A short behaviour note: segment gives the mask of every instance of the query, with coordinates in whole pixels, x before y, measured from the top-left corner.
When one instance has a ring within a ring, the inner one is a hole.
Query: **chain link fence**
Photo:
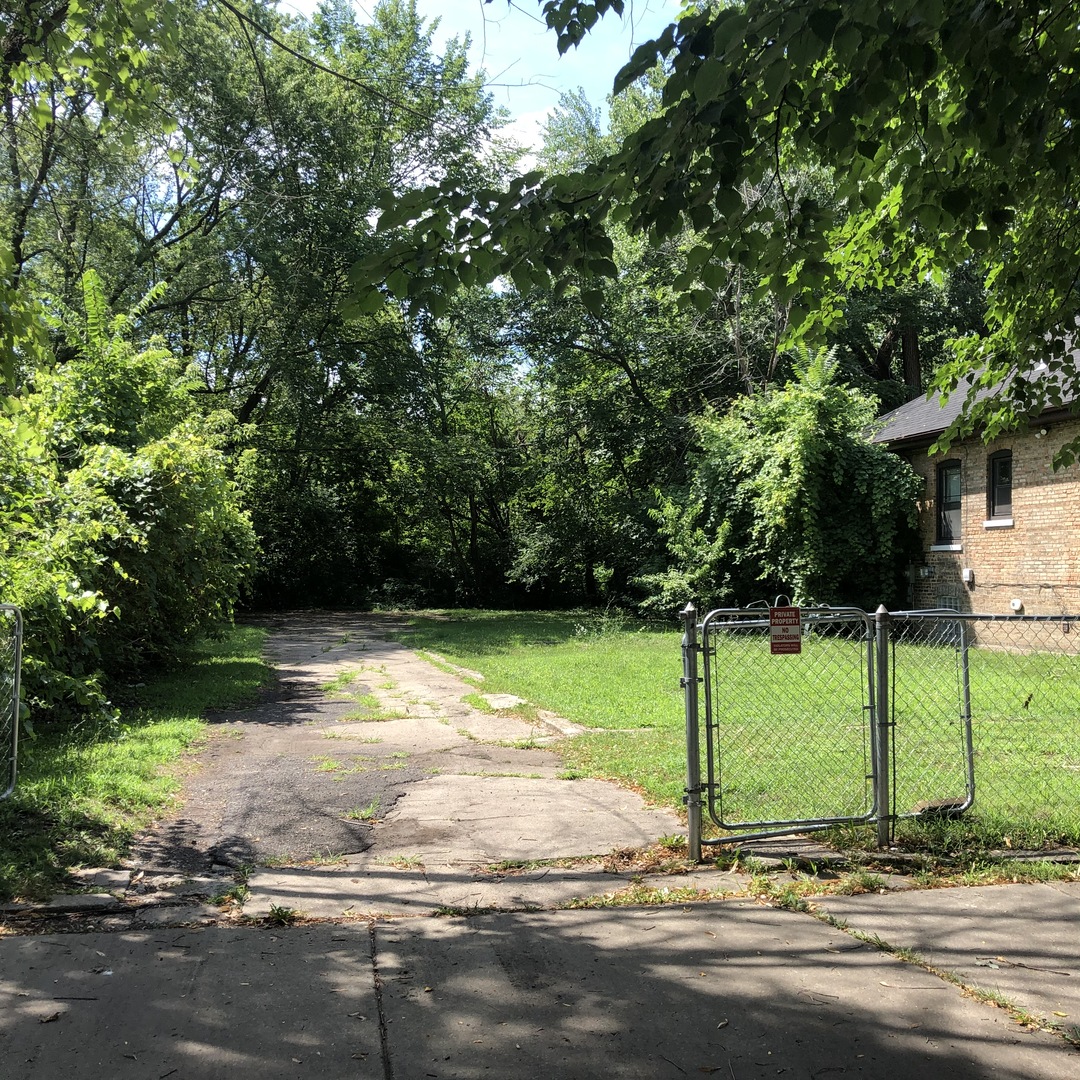
[[[15,788],[19,713],[19,681],[21,658],[22,626],[21,615],[18,609],[9,605],[0,605],[0,798],[7,798]]]
[[[699,839],[706,812],[720,835],[704,844],[846,824],[877,822],[879,845],[895,834],[907,837],[930,822],[960,822],[957,828],[983,846],[1025,848],[1080,842],[1080,617],[970,615],[944,611],[866,614],[856,609],[803,609],[798,654],[772,655],[768,610],[711,611],[698,626],[693,608],[687,607],[683,683],[687,697],[687,801],[692,837]],[[699,710],[704,712],[705,747],[698,746]],[[704,677],[697,676],[697,656],[701,656]]]
[[[891,691],[890,696],[894,756],[893,813],[899,817],[957,816],[969,801],[968,824],[990,843],[1018,847],[1038,847],[1048,843],[1075,842],[1080,834],[1080,620],[1076,616],[1049,617],[901,613],[889,619]],[[958,770],[956,750],[970,740],[970,778]]]

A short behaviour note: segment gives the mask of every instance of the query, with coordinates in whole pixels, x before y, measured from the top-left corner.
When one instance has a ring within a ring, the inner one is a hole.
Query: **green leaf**
[[[700,232],[707,230],[709,226],[713,224],[715,217],[713,210],[707,203],[698,203],[691,206],[687,212],[694,229]]]
[[[714,100],[722,93],[728,71],[726,64],[722,60],[715,58],[707,58],[699,66],[694,76],[693,83],[693,96],[699,105],[703,106]]]
[[[711,246],[704,244],[697,244],[687,252],[685,259],[687,268],[691,270],[696,270],[708,261],[712,254],[712,250]]]
[[[741,213],[746,208],[741,194],[736,188],[719,188],[713,200],[718,213],[723,218],[730,218]]]
[[[359,311],[364,314],[372,314],[377,312],[382,309],[386,302],[386,298],[382,291],[376,288],[369,288],[357,296],[356,302]]]
[[[791,66],[793,75],[799,75],[808,70],[823,54],[825,50],[821,39],[817,34],[797,33],[787,45],[787,56]]]
[[[714,29],[712,55],[718,57],[723,57],[734,43],[740,42],[749,24],[749,18],[745,11],[737,8],[726,8],[721,11],[714,21]]]
[[[690,300],[695,309],[702,313],[708,312],[715,300],[713,293],[706,289],[695,289],[690,294]]]
[[[386,280],[387,287],[394,296],[400,299],[406,298],[408,296],[411,277],[401,269],[397,269],[390,273]]]
[[[605,277],[614,279],[618,277],[618,269],[615,263],[611,259],[605,258],[589,259],[587,265],[588,269],[591,273],[601,277]]]
[[[612,91],[613,95],[618,95],[635,81],[647,72],[655,65],[657,58],[657,52],[655,43],[650,41],[638,46],[632,55],[630,60],[617,74],[614,80]]]
[[[728,279],[728,268],[722,264],[717,262],[711,262],[703,267],[700,274],[701,280],[709,289],[718,290],[726,286]]]
[[[599,317],[603,314],[604,306],[604,294],[602,290],[596,289],[583,289],[580,295],[583,306],[593,315]]]
[[[810,13],[807,19],[807,23],[813,35],[826,45],[830,44],[842,14],[838,8],[818,7]]]

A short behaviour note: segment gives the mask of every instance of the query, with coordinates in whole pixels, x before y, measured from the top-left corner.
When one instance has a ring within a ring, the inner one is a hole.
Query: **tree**
[[[0,380],[14,388],[21,367],[34,362],[46,333],[40,310],[20,286],[27,263],[43,254],[39,245],[31,242],[31,218],[58,169],[62,171],[68,146],[109,134],[126,143],[129,129],[154,115],[158,88],[146,72],[149,43],[166,52],[175,44],[175,9],[172,3],[156,3],[152,0],[102,0],[84,5],[63,0],[28,0],[21,4],[7,4],[0,16],[0,95],[3,105],[0,133],[5,159],[0,197]],[[51,236],[63,231],[65,221],[52,222]]]
[[[20,376],[32,383],[38,370],[74,360],[78,348],[44,314],[80,306],[82,275],[94,271],[112,308],[125,309],[155,289],[130,336],[143,343],[160,334],[171,353],[201,370],[202,384],[184,383],[197,411],[231,410],[239,422],[227,434],[264,547],[256,586],[264,600],[370,600],[384,576],[407,577],[409,560],[395,533],[419,499],[387,463],[400,451],[394,436],[407,429],[417,447],[429,436],[403,404],[439,362],[424,355],[435,337],[393,308],[350,323],[341,316],[350,265],[381,243],[370,223],[381,190],[405,191],[422,176],[467,184],[496,183],[512,156],[498,139],[499,116],[468,63],[465,42],[451,41],[437,51],[413,0],[382,0],[365,24],[340,0],[321,5],[310,19],[289,17],[264,0],[175,0],[176,32],[159,49],[151,39],[138,59],[139,83],[154,86],[154,109],[126,106],[124,125],[108,124],[92,86],[69,96],[69,80],[50,75],[48,137],[41,136],[26,92],[12,106],[16,122],[5,131],[20,170],[0,170],[0,241],[7,224],[18,269],[18,294],[41,352],[21,351]],[[462,569],[437,545],[432,588],[453,597]],[[308,540],[312,527],[322,527],[321,551]],[[29,197],[26,176],[40,180]]]
[[[739,5],[702,5],[639,49],[614,81],[616,94],[661,62],[666,72],[660,114],[626,135],[620,146],[579,171],[552,175],[532,172],[500,191],[437,183],[387,203],[382,227],[414,222],[413,237],[357,265],[355,308],[369,310],[381,303],[380,281],[395,295],[438,305],[457,284],[510,275],[516,281],[566,288],[573,275],[616,276],[607,224],[615,221],[658,245],[690,224],[701,238],[690,259],[696,277],[680,286],[687,304],[705,309],[727,282],[729,262],[746,270],[754,295],[770,295],[793,312],[794,337],[821,337],[842,318],[842,297],[858,288],[904,286],[970,264],[987,285],[986,334],[966,337],[936,379],[942,391],[970,378],[969,406],[946,434],[946,440],[979,428],[987,438],[1080,390],[1080,370],[1071,353],[1080,299],[1080,103],[1076,56],[1080,54],[1080,26],[1072,4],[970,0],[844,1],[747,0]],[[622,12],[622,0],[542,0],[541,7],[562,51],[574,45],[605,12]],[[830,172],[836,205],[787,190],[786,164],[807,155]],[[1058,464],[1076,459],[1080,442],[1059,452]],[[976,392],[1002,383],[998,391],[975,401]],[[1032,375],[1038,361],[1047,362],[1043,376]]]
[[[673,558],[673,568],[644,582],[654,590],[653,605],[668,608],[692,595],[709,604],[743,604],[785,592],[797,603],[854,603],[867,608],[898,596],[903,557],[915,551],[916,500],[924,484],[906,462],[870,440],[867,433],[875,412],[875,400],[838,382],[838,366],[832,353],[803,350],[795,365],[796,375],[786,386],[738,398],[725,414],[709,413],[694,421],[702,445],[688,490],[664,501],[658,514]]]

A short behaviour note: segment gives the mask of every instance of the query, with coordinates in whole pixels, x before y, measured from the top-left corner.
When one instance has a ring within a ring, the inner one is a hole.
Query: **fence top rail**
[[[768,609],[760,607],[745,608],[714,609],[706,614],[701,621],[700,628],[704,632],[711,628],[711,624],[720,623],[725,619],[736,621],[741,628],[767,628],[769,624]],[[800,610],[800,619],[815,623],[834,623],[858,621],[870,626],[874,618],[861,609],[853,607],[805,607]]]
[[[1080,623],[1080,615],[1062,614],[1054,615],[1003,614],[962,612],[950,609],[933,609],[889,612],[890,618],[923,619],[931,621],[954,621],[958,620],[988,622],[1013,623],[1042,623],[1059,624],[1063,622]]]

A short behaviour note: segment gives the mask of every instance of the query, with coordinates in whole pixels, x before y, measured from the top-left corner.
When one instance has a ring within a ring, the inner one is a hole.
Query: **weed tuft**
[[[290,926],[296,924],[302,917],[302,913],[298,910],[290,907],[275,905],[272,904],[266,917],[266,921],[274,925],[283,926]]]
[[[325,693],[336,694],[347,692],[349,687],[359,678],[363,671],[362,665],[361,668],[342,671],[332,679],[322,684],[321,688]]]
[[[344,814],[344,817],[349,820],[367,822],[372,822],[377,820],[381,811],[380,799],[376,796],[364,807],[353,807]]]

